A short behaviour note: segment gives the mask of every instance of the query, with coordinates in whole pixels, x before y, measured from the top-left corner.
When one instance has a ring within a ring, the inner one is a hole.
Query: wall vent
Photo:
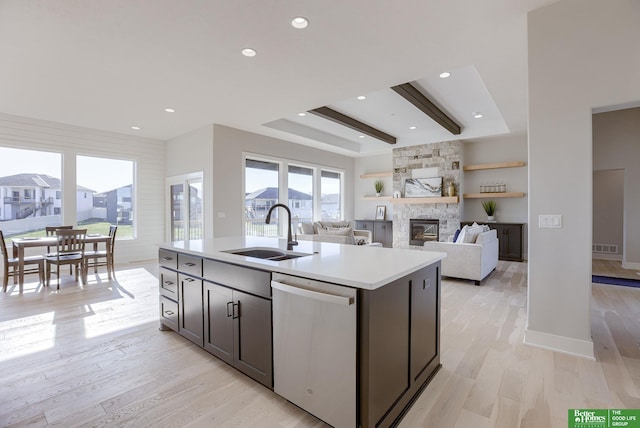
[[[618,247],[617,245],[609,244],[592,244],[592,252],[596,253],[617,254],[618,254]]]

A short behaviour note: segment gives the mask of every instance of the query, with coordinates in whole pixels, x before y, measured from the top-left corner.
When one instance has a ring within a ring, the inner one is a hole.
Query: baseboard
[[[627,269],[636,270],[640,270],[640,263],[636,262],[630,262],[623,260],[622,263],[622,268]]]
[[[605,260],[622,261],[622,255],[618,254],[610,254],[596,253],[592,253],[592,259]]]
[[[559,352],[595,361],[594,347],[592,341],[581,340],[526,329],[524,337],[524,343],[528,345]]]

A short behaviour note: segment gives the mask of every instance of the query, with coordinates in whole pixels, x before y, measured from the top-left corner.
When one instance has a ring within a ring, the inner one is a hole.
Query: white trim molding
[[[640,263],[638,262],[631,262],[624,260],[622,262],[622,267],[623,269],[640,270]]]
[[[526,329],[523,342],[528,345],[575,356],[595,361],[593,341],[589,340],[582,340]]]

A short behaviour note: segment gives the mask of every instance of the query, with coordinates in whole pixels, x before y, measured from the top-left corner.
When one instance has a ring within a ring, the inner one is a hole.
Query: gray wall
[[[637,188],[640,181],[640,108],[633,108],[593,115],[593,170],[624,169],[624,236],[623,267],[631,269],[640,269],[640,205],[640,193]],[[594,213],[594,226],[597,220]],[[595,235],[593,243],[597,243]]]
[[[564,0],[528,14],[529,126],[529,244],[529,273],[528,318],[524,342],[590,358],[594,358],[590,318],[592,218],[592,109],[640,101],[640,57],[637,53],[637,42],[640,38],[640,2],[633,0]],[[541,214],[562,214],[562,229],[538,228],[538,219]]]

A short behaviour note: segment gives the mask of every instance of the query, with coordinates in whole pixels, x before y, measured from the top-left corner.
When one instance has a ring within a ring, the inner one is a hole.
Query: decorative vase
[[[487,221],[495,221],[495,216],[488,216],[487,219]]]
[[[380,197],[381,195],[382,194],[378,192],[377,194],[376,192],[376,197]]]
[[[451,182],[448,187],[448,196],[451,197],[455,196],[455,185]]]

